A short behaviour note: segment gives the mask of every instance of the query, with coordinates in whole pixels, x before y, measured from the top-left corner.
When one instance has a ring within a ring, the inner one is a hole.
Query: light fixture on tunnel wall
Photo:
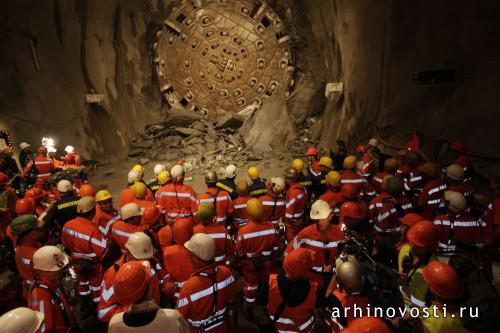
[[[105,95],[103,94],[98,94],[94,92],[85,95],[85,100],[89,110],[96,112],[106,112],[106,104]]]
[[[250,107],[260,106],[264,98],[276,93],[287,95],[293,83],[292,75],[294,71],[292,49],[283,21],[265,1],[243,0],[198,0],[196,1],[182,1],[178,7],[173,8],[168,18],[163,22],[161,30],[157,32],[157,41],[154,45],[156,71],[162,95],[171,106],[206,113],[223,114],[227,112],[238,112]]]
[[[434,70],[420,71],[414,72],[412,76],[417,85],[456,85],[456,71],[453,69],[437,69],[439,70]]]
[[[12,148],[12,140],[9,133],[6,130],[0,129],[0,151],[4,150],[5,148],[10,147]]]

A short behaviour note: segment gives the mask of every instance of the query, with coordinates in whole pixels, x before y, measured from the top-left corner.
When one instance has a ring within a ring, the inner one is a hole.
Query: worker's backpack
[[[452,257],[449,263],[457,272],[463,278],[465,285],[464,299],[461,305],[465,310],[462,314],[461,320],[464,327],[475,332],[491,332],[496,331],[497,322],[500,317],[500,297],[492,284],[491,263],[487,257],[481,254],[469,255],[458,254]]]

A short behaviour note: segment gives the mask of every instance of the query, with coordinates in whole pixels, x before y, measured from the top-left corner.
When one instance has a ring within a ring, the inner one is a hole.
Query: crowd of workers
[[[21,144],[21,172],[12,163],[12,148],[2,152],[0,166],[0,205],[3,270],[10,268],[19,274],[22,283],[3,292],[4,305],[19,306],[0,317],[0,332],[78,332],[74,306],[79,308],[79,317],[95,316],[106,325],[108,332],[227,332],[236,330],[238,312],[255,323],[262,332],[412,332],[469,332],[462,318],[442,315],[423,317],[396,316],[382,318],[342,311],[357,306],[365,311],[372,306],[429,309],[442,313],[456,313],[469,295],[470,288],[453,263],[467,257],[466,253],[487,253],[488,258],[498,258],[500,225],[500,178],[492,181],[492,202],[483,209],[474,204],[473,165],[462,142],[451,145],[457,160],[446,166],[428,161],[412,142],[394,157],[380,154],[374,138],[365,146],[357,146],[355,154],[339,153],[320,157],[315,147],[308,148],[304,158],[294,159],[284,174],[264,180],[255,166],[247,168],[248,178],[236,180],[237,166],[228,165],[222,178],[212,170],[205,173],[206,192],[197,193],[184,181],[185,171],[181,162],[168,169],[160,163],[154,167],[155,180],[147,184],[143,178],[145,168],[136,164],[128,174],[127,185],[116,199],[105,189],[96,191],[90,183],[72,179],[60,179],[55,187],[48,186],[47,180],[58,170],[80,166],[80,159],[71,146],[64,158],[48,156],[48,147],[41,145],[34,157],[28,144]],[[33,185],[18,197],[11,181],[19,175],[33,178]],[[448,264],[437,256],[453,257]],[[14,264],[8,268],[9,253]]]

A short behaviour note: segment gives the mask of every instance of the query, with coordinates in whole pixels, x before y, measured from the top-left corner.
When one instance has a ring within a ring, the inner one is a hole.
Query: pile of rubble
[[[219,169],[231,163],[241,167],[271,158],[283,158],[303,154],[306,146],[310,144],[310,128],[311,124],[306,121],[303,128],[298,129],[297,139],[291,142],[284,143],[282,148],[271,151],[272,156],[255,153],[245,147],[245,141],[238,131],[246,119],[236,114],[228,114],[217,121],[212,121],[194,112],[175,111],[170,113],[164,121],[149,125],[132,140],[130,144],[128,156],[144,165],[151,161],[162,161],[168,164],[174,164],[177,160],[182,159],[187,170],[194,172],[198,170],[203,171],[209,169]]]

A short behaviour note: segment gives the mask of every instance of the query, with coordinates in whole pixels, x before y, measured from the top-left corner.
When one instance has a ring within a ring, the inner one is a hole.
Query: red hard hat
[[[456,152],[463,153],[467,152],[466,151],[466,147],[464,143],[460,140],[457,140],[451,143],[451,149]]]
[[[361,153],[365,152],[365,146],[363,145],[358,145],[356,148],[356,152]]]
[[[0,173],[0,185],[4,185],[8,183],[9,182],[9,178],[5,173],[1,172]]]
[[[464,287],[460,278],[454,269],[450,265],[438,260],[436,260],[431,262],[423,268],[423,277],[429,288],[433,293],[442,298],[448,300],[456,299],[462,296]]]
[[[80,193],[79,191],[80,197],[90,196],[93,197],[95,196],[95,191],[92,185],[90,184],[83,184],[80,188]]]
[[[45,154],[45,156],[48,152],[48,151],[47,147],[42,145],[42,147],[41,145],[38,149],[38,153],[41,154]]]
[[[155,224],[161,216],[161,212],[157,206],[153,205],[153,206],[146,207],[142,215],[142,224],[148,226]]]
[[[149,262],[145,261],[129,261],[120,267],[114,278],[114,292],[119,303],[123,305],[130,305],[134,304],[142,298],[150,282],[150,272],[151,268]]]
[[[16,201],[15,210],[15,211],[18,216],[23,215],[31,215],[34,213],[35,207],[35,202],[33,198],[24,198]]]
[[[25,193],[25,198],[32,198],[35,200],[37,200],[45,196],[45,193],[40,188],[36,187],[34,188],[28,189]]]
[[[316,148],[314,147],[308,147],[306,152],[305,156],[317,156],[318,152]]]
[[[346,201],[348,202],[343,203],[340,208],[340,218],[342,219],[346,217],[351,218],[361,219],[363,216],[362,211],[360,207],[357,203],[350,201]]]
[[[424,248],[430,248],[432,249],[436,247],[438,243],[438,228],[430,221],[425,220],[418,222],[409,229],[407,233],[407,238],[410,243],[416,246]]]
[[[191,217],[186,217],[188,218],[177,218],[174,224],[172,229],[173,237],[177,244],[183,245],[183,244],[189,240],[193,234],[193,222]]]
[[[343,184],[341,187],[340,193],[344,198],[349,199],[358,197],[360,190],[360,186],[353,184]]]
[[[424,220],[424,219],[421,215],[414,213],[408,213],[403,217],[399,219],[401,223],[409,227],[413,226],[414,225],[418,222]]]
[[[380,318],[370,317],[360,317],[362,318],[357,318],[351,321],[346,328],[341,331],[343,333],[390,333],[392,332],[388,325]]]
[[[299,248],[294,250],[293,250],[286,256],[284,260],[283,265],[284,270],[289,277],[293,279],[298,279],[302,277],[313,267],[314,263],[314,252],[311,250],[303,248]]]

